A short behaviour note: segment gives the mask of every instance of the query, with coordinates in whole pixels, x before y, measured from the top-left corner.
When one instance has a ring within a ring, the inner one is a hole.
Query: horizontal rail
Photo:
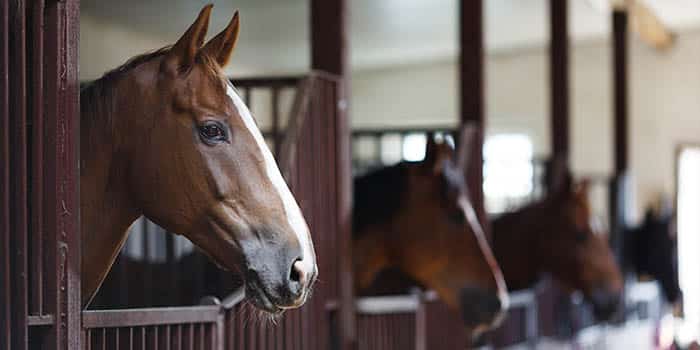
[[[419,296],[413,295],[401,295],[399,296],[382,296],[358,298],[355,303],[356,311],[359,314],[371,315],[382,314],[413,313],[417,311],[421,302]]]
[[[218,306],[194,306],[190,307],[177,307],[155,308],[132,309],[118,310],[104,310],[82,311],[83,328],[100,328],[123,327],[149,326],[175,324],[194,323],[216,323],[222,309]]]
[[[536,291],[529,289],[515,291],[509,293],[509,306],[511,309],[518,308],[525,308],[530,306],[537,302]]]
[[[298,82],[306,76],[281,76],[279,77],[267,77],[245,78],[230,78],[231,82],[238,88],[242,88],[277,87],[295,87]]]
[[[53,315],[31,315],[29,316],[28,317],[27,322],[29,326],[40,326],[53,325],[55,321],[55,319]]]

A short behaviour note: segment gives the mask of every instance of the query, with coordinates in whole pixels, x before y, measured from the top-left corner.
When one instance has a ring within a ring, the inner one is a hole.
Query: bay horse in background
[[[418,162],[404,162],[380,169],[354,179],[353,248],[356,290],[362,295],[372,294],[371,287],[386,269],[396,269],[412,279],[435,291],[448,306],[461,314],[467,328],[477,333],[492,327],[501,319],[508,305],[508,296],[501,272],[494,259],[474,210],[467,197],[464,175],[469,132],[465,127],[459,153],[456,157],[454,149],[445,142],[436,142],[430,134],[427,142],[425,160]]]
[[[625,229],[624,248],[625,267],[635,273],[639,279],[654,279],[658,281],[665,298],[669,303],[674,304],[682,302],[682,293],[679,285],[675,221],[673,211],[660,209],[656,211],[648,207],[643,223],[636,227]]]
[[[256,307],[271,313],[280,313],[287,309],[301,306],[307,298],[317,274],[316,259],[307,225],[297,204],[286,184],[247,107],[222,72],[234,49],[239,31],[239,17],[237,12],[224,30],[204,45],[212,5],[206,5],[186,32],[173,46],[133,58],[124,65],[107,73],[81,90],[81,157],[82,305],[86,306],[104,279],[126,239],[129,226],[142,214],[168,231],[184,235],[224,269],[240,274],[245,281],[246,295]]]
[[[609,320],[617,310],[622,300],[623,278],[608,241],[608,236],[594,219],[589,199],[588,181],[574,183],[568,170],[554,163],[548,175],[552,184],[550,192],[543,199],[527,205],[516,211],[502,215],[491,222],[494,252],[510,290],[516,290],[530,287],[535,284],[543,273],[548,273],[569,291],[579,291],[592,303],[594,314],[599,320]]]

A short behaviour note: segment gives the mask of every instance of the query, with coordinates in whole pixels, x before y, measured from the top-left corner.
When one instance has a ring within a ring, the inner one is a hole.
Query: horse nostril
[[[301,268],[301,259],[297,258],[292,265],[290,273],[289,278],[291,282],[302,283],[303,276],[304,274]]]

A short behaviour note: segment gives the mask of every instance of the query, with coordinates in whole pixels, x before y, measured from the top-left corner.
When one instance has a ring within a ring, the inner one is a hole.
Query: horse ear
[[[236,10],[230,22],[224,30],[218,34],[206,44],[202,50],[202,53],[214,58],[221,68],[222,67],[226,66],[235,48],[237,41],[240,27],[239,12]]]
[[[471,122],[464,124],[461,128],[460,133],[460,137],[459,142],[457,146],[457,158],[456,160],[457,168],[462,171],[465,171],[469,163],[472,149],[474,146],[474,142],[476,138],[476,132],[477,130],[475,124]]]
[[[196,20],[173,46],[168,54],[167,63],[179,71],[185,70],[193,65],[197,53],[203,44],[207,32],[210,15],[213,5],[208,3],[200,12]]]

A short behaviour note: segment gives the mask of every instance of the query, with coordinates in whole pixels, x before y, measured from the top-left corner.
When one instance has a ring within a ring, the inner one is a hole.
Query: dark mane
[[[399,209],[404,196],[407,181],[406,176],[408,163],[403,162],[398,164],[380,169],[359,177],[354,180],[354,199],[353,222],[353,231],[357,234],[362,233],[368,226],[380,224],[391,218]]]
[[[497,241],[511,241],[507,236],[511,236],[515,234],[521,235],[520,239],[534,239],[538,232],[542,230],[542,225],[548,225],[547,216],[548,213],[557,212],[561,207],[556,205],[552,198],[545,197],[545,198],[528,203],[515,210],[504,213],[496,217],[491,220],[491,230],[493,239],[496,246],[498,246]],[[521,227],[519,231],[506,228]],[[493,249],[497,254],[499,249]]]

